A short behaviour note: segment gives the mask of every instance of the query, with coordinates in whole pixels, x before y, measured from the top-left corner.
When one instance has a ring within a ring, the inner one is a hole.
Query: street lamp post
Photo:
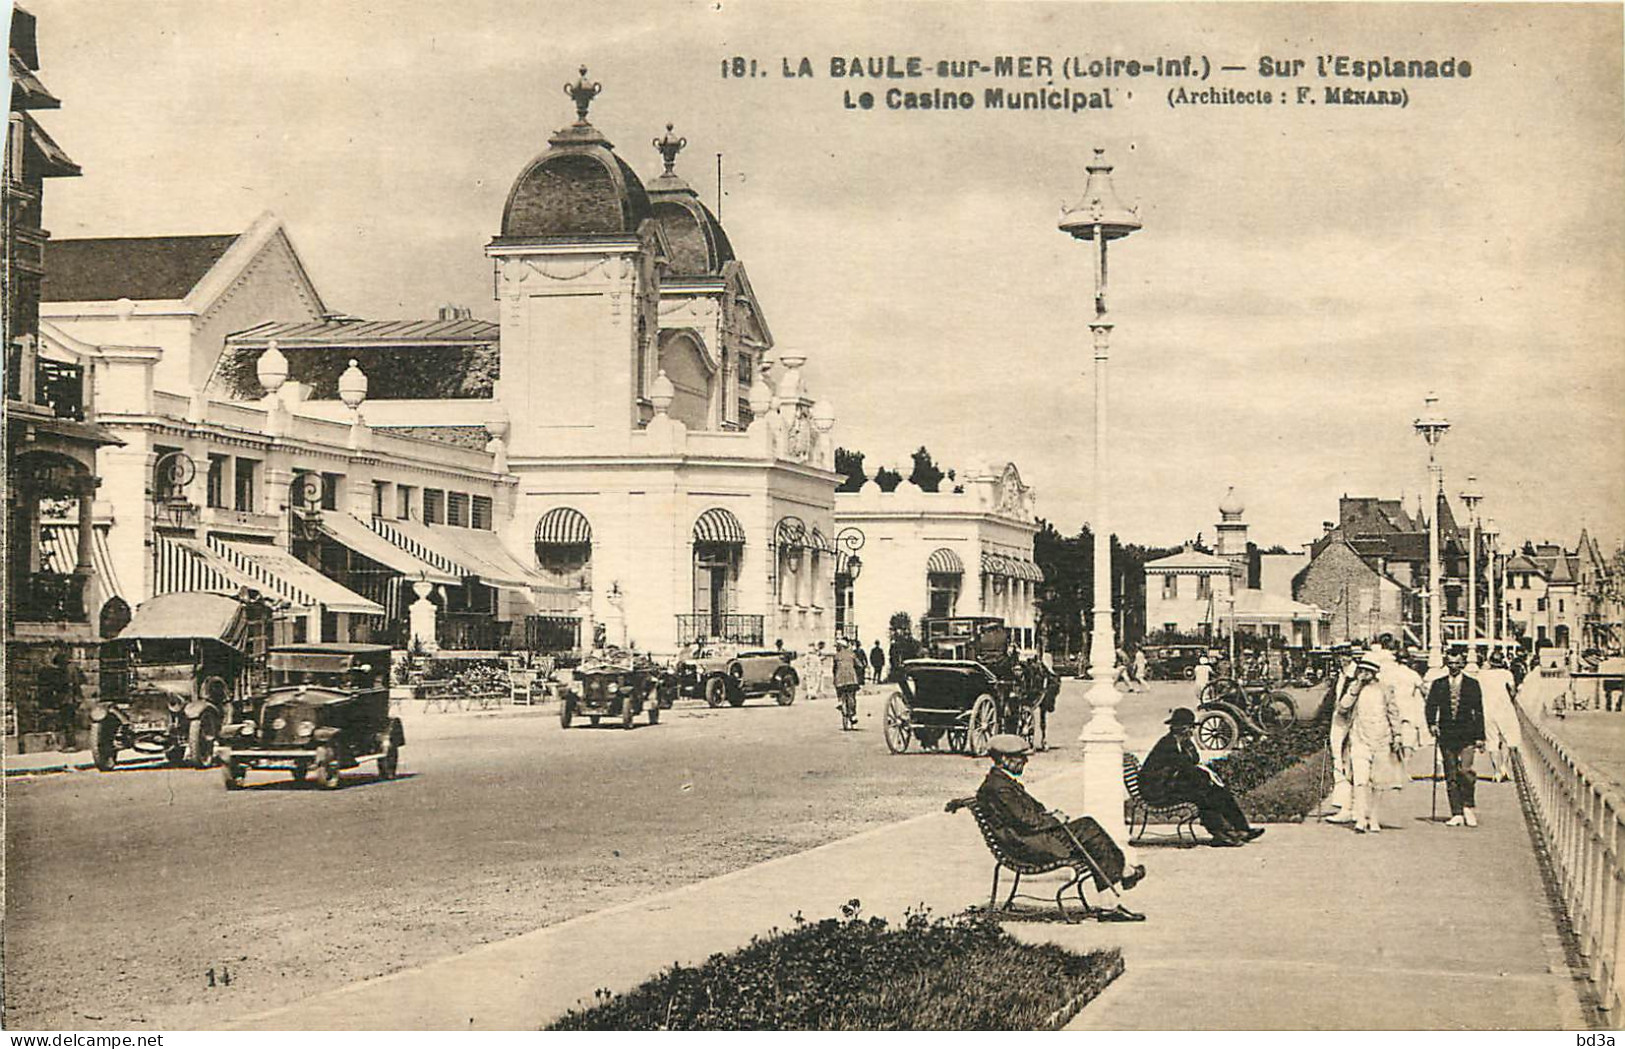
[[[1498,558],[1498,545],[1499,531],[1496,521],[1492,518],[1485,521],[1482,530],[1489,558],[1488,571],[1488,619],[1487,623],[1491,653],[1500,651],[1501,632],[1499,615],[1501,611],[1497,596]]]
[[[1470,524],[1468,595],[1467,611],[1468,621],[1468,638],[1471,661],[1477,666],[1481,661],[1479,650],[1479,630],[1477,616],[1477,567],[1478,519],[1477,508],[1483,497],[1477,485],[1476,476],[1470,474],[1467,479],[1467,487],[1461,492],[1460,497],[1468,512]]]
[[[1443,491],[1442,465],[1438,463],[1436,452],[1439,441],[1450,428],[1450,423],[1438,410],[1438,397],[1430,392],[1425,399],[1423,415],[1414,421],[1414,429],[1428,444],[1429,470],[1435,496],[1434,505],[1430,511],[1428,599],[1428,664],[1430,671],[1442,667],[1443,660],[1441,631],[1442,621],[1442,596],[1438,520],[1438,503]]]
[[[1079,240],[1093,243],[1094,309],[1089,325],[1094,353],[1094,471],[1095,493],[1093,575],[1093,618],[1089,656],[1091,718],[1079,736],[1083,749],[1083,799],[1087,809],[1115,839],[1126,843],[1123,821],[1122,750],[1126,734],[1115,713],[1120,697],[1113,685],[1113,665],[1116,648],[1112,604],[1111,533],[1109,513],[1107,437],[1107,365],[1112,324],[1107,321],[1107,248],[1109,241],[1122,238],[1142,228],[1137,212],[1118,201],[1111,179],[1112,165],[1106,163],[1103,150],[1095,149],[1082,197],[1077,206],[1063,207],[1058,229]]]

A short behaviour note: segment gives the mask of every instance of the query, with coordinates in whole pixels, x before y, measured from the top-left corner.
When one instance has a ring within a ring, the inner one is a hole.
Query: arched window
[[[946,548],[939,548],[930,555],[926,564],[927,578],[928,614],[934,617],[952,616],[956,614],[957,603],[962,589],[964,570],[963,562],[953,550]]]
[[[573,508],[561,507],[549,511],[539,519],[535,536],[536,561],[544,577],[551,585],[577,589],[591,589],[592,530],[585,516]]]
[[[713,508],[700,515],[693,529],[693,613],[700,622],[700,632],[712,637],[725,637],[731,633],[729,618],[738,604],[737,592],[745,535],[737,518],[727,509]]]

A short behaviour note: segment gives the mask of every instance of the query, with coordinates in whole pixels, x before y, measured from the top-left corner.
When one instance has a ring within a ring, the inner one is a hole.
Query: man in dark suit
[[[1156,743],[1141,768],[1140,785],[1142,795],[1149,804],[1160,807],[1189,801],[1198,807],[1201,821],[1218,847],[1237,847],[1264,834],[1263,828],[1251,828],[1232,793],[1199,761],[1198,752],[1191,738],[1195,724],[1195,715],[1189,708],[1177,708],[1166,722],[1170,731]]]
[[[1464,649],[1450,651],[1445,660],[1447,674],[1433,681],[1426,699],[1426,717],[1442,755],[1447,795],[1452,815],[1445,825],[1476,827],[1474,753],[1485,747],[1485,730],[1481,688],[1478,682],[1464,673],[1467,657]]]
[[[1046,809],[1029,794],[1020,780],[1028,759],[1028,745],[1022,737],[1011,734],[994,735],[988,746],[993,765],[975,795],[1001,847],[1014,859],[1037,864],[1077,857],[1080,851],[1092,862],[1096,890],[1103,892],[1115,885],[1125,890],[1133,888],[1146,874],[1142,864],[1125,873],[1125,854],[1098,823],[1087,816],[1067,821],[1061,812]],[[1102,920],[1139,921],[1145,917],[1120,905],[1115,910],[1098,912]]]

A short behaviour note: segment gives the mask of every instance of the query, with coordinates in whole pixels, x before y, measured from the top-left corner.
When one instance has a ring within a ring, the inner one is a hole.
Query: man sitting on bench
[[[1012,734],[999,734],[990,739],[989,750],[992,765],[976,796],[1002,849],[1018,860],[1035,864],[1082,857],[1089,861],[1097,891],[1132,889],[1146,874],[1145,866],[1139,864],[1125,874],[1125,854],[1098,823],[1087,816],[1068,821],[1062,812],[1046,809],[1027,792],[1020,778],[1028,759],[1029,747],[1022,737]],[[1141,921],[1145,916],[1121,906],[1096,913],[1102,920]]]

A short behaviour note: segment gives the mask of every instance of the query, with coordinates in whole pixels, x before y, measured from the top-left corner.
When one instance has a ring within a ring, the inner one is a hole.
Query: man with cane
[[[1476,680],[1464,674],[1467,658],[1465,650],[1455,649],[1446,656],[1447,675],[1434,680],[1427,696],[1426,717],[1435,737],[1436,750],[1442,756],[1447,798],[1452,814],[1446,825],[1476,827],[1474,754],[1485,747],[1485,730],[1481,688]],[[1436,784],[1435,780],[1435,816],[1436,812]]]

